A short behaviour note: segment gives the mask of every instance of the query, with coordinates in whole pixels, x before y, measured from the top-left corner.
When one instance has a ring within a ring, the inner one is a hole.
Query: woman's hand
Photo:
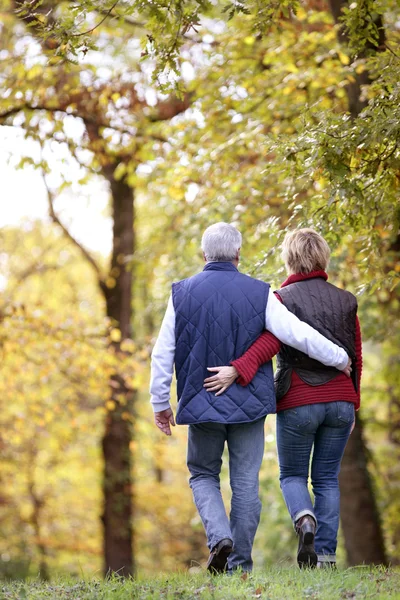
[[[348,361],[346,366],[344,370],[343,368],[343,372],[347,377],[351,377],[352,367],[352,359],[349,357],[348,356]]]
[[[216,373],[216,374],[204,380],[204,387],[210,392],[218,392],[214,395],[218,396],[225,392],[226,389],[235,381],[238,376],[238,372],[235,367],[231,366],[223,366],[221,367],[213,367],[206,369],[209,371]]]

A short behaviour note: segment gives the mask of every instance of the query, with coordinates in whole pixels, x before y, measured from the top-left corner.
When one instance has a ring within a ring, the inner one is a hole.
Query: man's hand
[[[175,426],[175,422],[173,413],[170,408],[163,411],[155,412],[154,415],[155,423],[160,430],[169,437],[171,434],[171,430],[170,425]]]
[[[210,392],[218,392],[214,395],[218,396],[222,394],[236,379],[238,376],[238,372],[235,367],[231,366],[224,366],[220,367],[213,367],[206,369],[209,371],[214,372],[217,374],[204,380],[204,387]]]
[[[352,362],[351,358],[348,357],[348,360],[346,368],[341,371],[348,377],[352,376],[351,375],[352,369],[351,364],[352,366]]]

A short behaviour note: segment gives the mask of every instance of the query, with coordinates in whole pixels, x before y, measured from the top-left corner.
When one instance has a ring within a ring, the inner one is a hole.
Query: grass
[[[28,582],[0,582],[0,600],[7,600],[204,600],[256,599],[265,600],[291,600],[304,599],[327,600],[364,599],[371,598],[383,600],[390,599],[400,599],[400,570],[391,569],[358,567],[341,571],[313,570],[300,571],[294,568],[273,568],[269,570],[256,572],[249,576],[237,574],[231,577],[225,576],[210,577],[207,573],[187,574],[176,574],[126,580],[114,577],[106,581],[91,580],[83,581],[72,581],[62,580],[46,583],[36,580]]]

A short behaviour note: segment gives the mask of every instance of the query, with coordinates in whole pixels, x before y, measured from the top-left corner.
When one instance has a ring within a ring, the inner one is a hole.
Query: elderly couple
[[[289,275],[278,292],[272,293],[268,284],[240,273],[238,267],[242,239],[238,229],[226,223],[215,223],[204,232],[201,245],[206,265],[201,273],[172,285],[172,293],[153,352],[150,390],[156,425],[168,436],[175,422],[169,399],[174,364],[176,369],[178,400],[176,423],[189,425],[187,461],[194,500],[205,529],[210,553],[207,569],[214,573],[237,570],[251,571],[253,565],[251,552],[260,516],[259,473],[264,451],[264,423],[266,415],[277,412],[277,439],[281,487],[298,539],[298,566],[335,567],[339,521],[339,492],[338,477],[342,456],[354,423],[354,412],[359,406],[359,388],[361,372],[361,337],[357,314],[357,302],[353,295],[328,283],[329,248],[325,240],[310,228],[287,233],[283,246],[283,257]],[[228,448],[232,495],[230,517],[226,514],[220,490],[220,474],[225,441]],[[312,449],[311,479],[314,496],[313,502],[307,487]],[[277,369],[274,380],[271,358],[278,352]]]

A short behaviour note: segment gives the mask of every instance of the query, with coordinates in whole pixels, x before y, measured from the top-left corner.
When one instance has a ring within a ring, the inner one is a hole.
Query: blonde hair
[[[326,270],[328,266],[330,257],[330,250],[328,244],[322,236],[312,229],[305,228],[287,233],[282,244],[282,256],[289,274],[306,274],[318,270]]]

